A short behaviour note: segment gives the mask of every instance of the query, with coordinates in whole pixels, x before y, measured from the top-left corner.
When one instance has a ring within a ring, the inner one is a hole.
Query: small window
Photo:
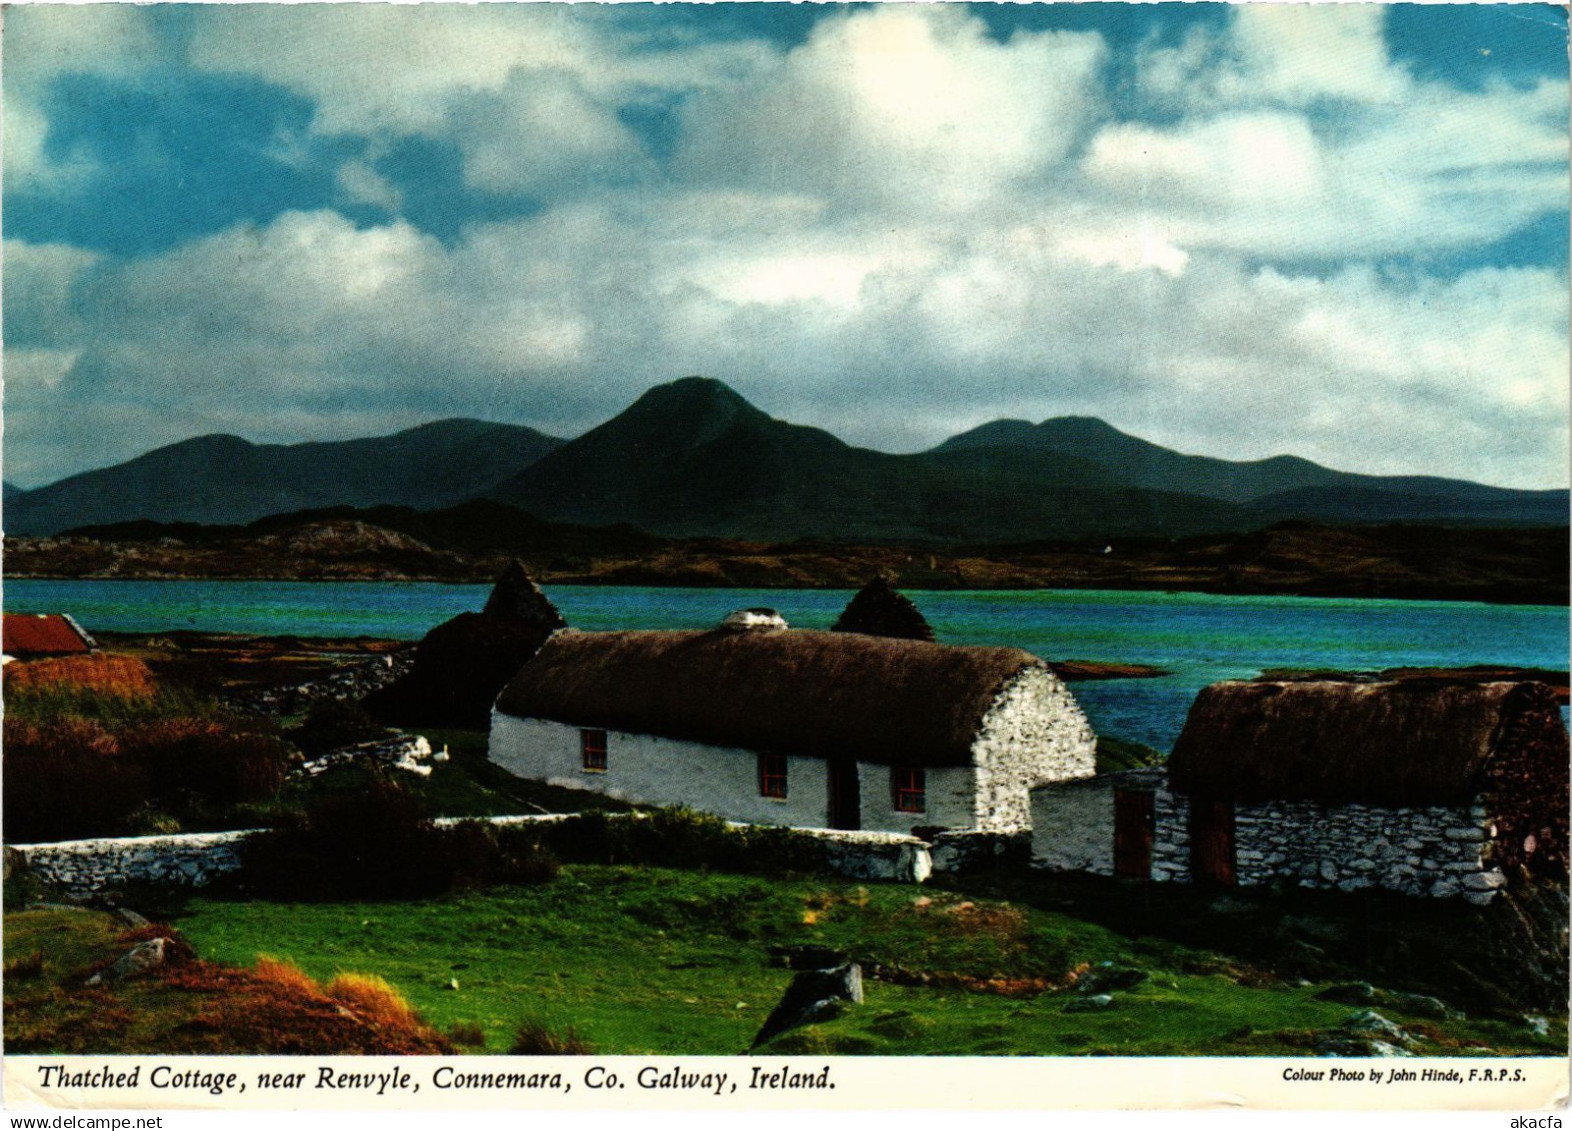
[[[581,733],[582,768],[586,772],[605,772],[607,768],[607,731],[596,729],[583,729]]]
[[[896,767],[891,770],[892,797],[894,808],[897,812],[920,813],[926,810],[925,782],[925,771],[921,769]]]
[[[761,754],[758,759],[760,791],[762,797],[778,799],[786,799],[788,795],[787,770],[787,761],[785,755]]]

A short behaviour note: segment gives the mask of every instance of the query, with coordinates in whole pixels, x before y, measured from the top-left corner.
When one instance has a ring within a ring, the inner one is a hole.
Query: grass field
[[[385,977],[438,1028],[479,1027],[486,1051],[503,1052],[523,1020],[578,1032],[596,1053],[743,1053],[792,976],[768,963],[769,946],[817,942],[843,949],[865,962],[900,968],[903,984],[869,978],[866,1003],[829,1022],[782,1035],[768,1051],[821,1054],[1188,1055],[1304,1054],[1352,1012],[1350,1006],[1315,999],[1323,985],[1279,982],[1210,952],[1130,938],[1061,914],[1003,902],[973,901],[953,892],[825,880],[782,881],[655,869],[573,866],[552,884],[465,894],[425,903],[274,904],[194,901],[175,923],[205,959],[245,966],[264,954],[292,961],[320,982],[350,970]],[[1384,1007],[1382,1013],[1422,1038],[1421,1053],[1557,1053],[1565,1048],[1564,1023],[1538,1039],[1515,1021],[1427,1019]],[[1150,975],[1101,1012],[1065,1012],[1075,971],[1102,960],[1135,965]]]

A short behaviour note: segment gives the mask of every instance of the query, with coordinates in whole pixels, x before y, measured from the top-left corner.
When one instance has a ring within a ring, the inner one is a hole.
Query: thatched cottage
[[[1045,781],[1089,776],[1094,768],[1094,735],[1068,689],[1036,656],[1010,648],[964,647],[846,633],[788,630],[778,617],[752,610],[708,631],[558,632],[519,671],[498,698],[491,718],[490,759],[513,774],[647,804],[685,804],[739,821],[775,825],[909,832],[913,827],[1013,831],[1028,827],[1028,789]]]
[[[1513,880],[1529,875],[1564,880],[1567,870],[1568,804],[1568,736],[1553,691],[1540,683],[1409,681],[1375,683],[1340,681],[1226,682],[1201,691],[1167,765],[1167,776],[1111,775],[1080,787],[1080,796],[1050,788],[1034,793],[1034,855],[1044,867],[1076,867],[1077,846],[1067,817],[1079,807],[1106,825],[1108,848],[1086,870],[1175,881],[1248,886],[1280,883],[1348,891],[1377,887],[1419,896],[1461,896],[1481,905]],[[1107,805],[1087,800],[1097,792]]]

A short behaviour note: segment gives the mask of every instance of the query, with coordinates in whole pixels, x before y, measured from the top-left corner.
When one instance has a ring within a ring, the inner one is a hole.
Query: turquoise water
[[[1048,658],[1151,664],[1173,673],[1165,678],[1076,684],[1075,692],[1098,731],[1169,750],[1198,689],[1221,678],[1247,678],[1274,667],[1365,669],[1488,663],[1568,669],[1568,612],[1566,608],[1437,602],[1086,591],[912,591],[911,595],[944,643],[1011,644]],[[8,580],[3,597],[8,611],[69,611],[91,631],[207,630],[327,636],[360,635],[417,639],[436,623],[483,604],[489,587],[412,583],[339,583]],[[548,594],[573,626],[586,629],[707,627],[735,608],[759,605],[777,608],[798,627],[828,628],[851,595],[851,591],[548,587]]]

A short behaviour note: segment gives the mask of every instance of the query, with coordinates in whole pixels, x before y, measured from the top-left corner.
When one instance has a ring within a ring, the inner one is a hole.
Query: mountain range
[[[925,452],[898,456],[849,445],[825,431],[774,419],[717,380],[693,377],[652,388],[620,414],[571,441],[519,426],[449,419],[378,439],[261,446],[232,436],[203,436],[158,449],[124,463],[5,497],[7,534],[53,534],[78,527],[134,521],[243,524],[271,514],[335,506],[400,506],[429,511],[480,498],[504,502],[549,522],[599,526],[621,523],[662,536],[764,539],[830,538],[913,543],[987,544],[1252,530],[1288,519],[1488,525],[1565,525],[1567,491],[1523,491],[1423,476],[1381,477],[1339,472],[1294,456],[1241,462],[1177,453],[1087,417],[996,421],[960,434]]]
[[[5,497],[4,527],[9,535],[51,534],[81,526],[139,520],[227,525],[244,524],[274,514],[336,506],[404,505],[420,509],[437,509],[482,496],[497,483],[564,442],[526,427],[450,418],[384,437],[284,445],[254,444],[234,435],[205,435],[162,447],[118,465],[74,475],[49,485]]]

